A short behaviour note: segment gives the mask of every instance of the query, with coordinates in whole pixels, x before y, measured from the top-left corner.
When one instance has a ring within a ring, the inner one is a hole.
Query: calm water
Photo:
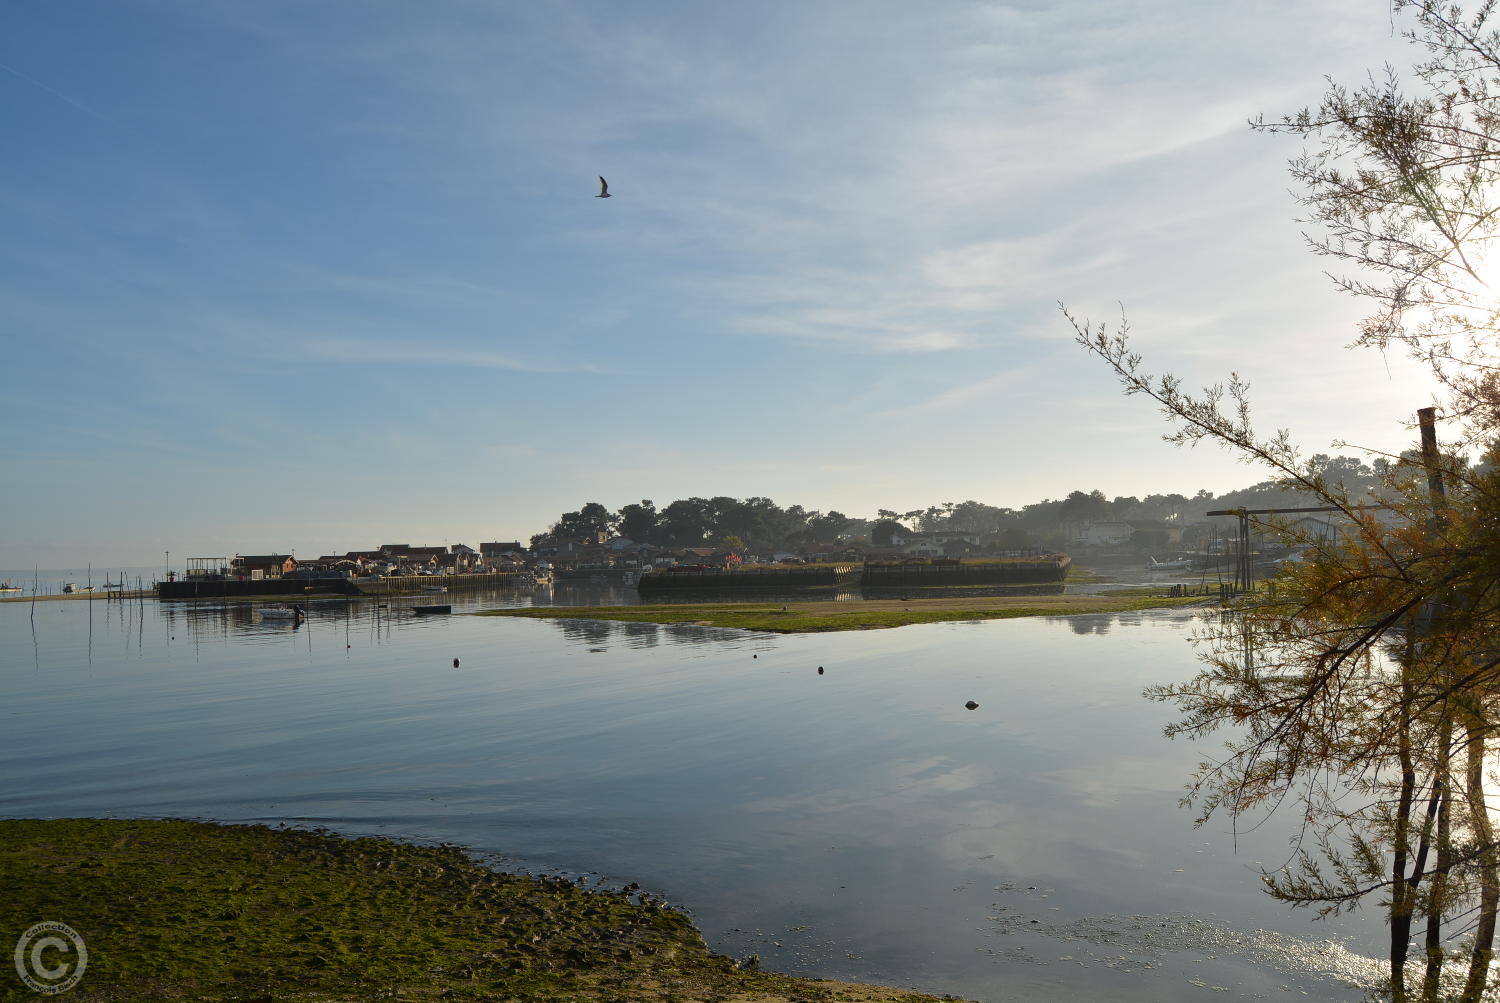
[[[531,602],[525,595],[454,593],[441,597],[313,604],[308,624],[261,621],[253,607],[96,601],[35,604],[0,604],[0,816],[195,816],[235,822],[287,821],[410,839],[459,842],[516,868],[590,874],[613,883],[636,881],[689,910],[714,948],[796,973],[902,985],[984,999],[1362,998],[1346,980],[1368,974],[1362,957],[1380,951],[1378,918],[1315,922],[1264,897],[1254,867],[1286,859],[1288,821],[1232,837],[1223,823],[1196,832],[1176,799],[1201,750],[1159,737],[1170,710],[1139,699],[1142,686],[1192,673],[1187,616],[1162,614],[997,621],[815,636],[762,635],[686,626],[411,616],[405,605],[451,601],[457,610]]]

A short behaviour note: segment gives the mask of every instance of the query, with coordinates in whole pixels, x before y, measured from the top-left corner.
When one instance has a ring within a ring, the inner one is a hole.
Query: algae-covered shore
[[[418,846],[371,838],[350,839],[327,832],[177,821],[0,819],[0,938],[8,947],[38,921],[63,922],[81,935],[88,949],[87,972],[65,998],[80,1001],[169,1000],[304,1000],[308,1001],[543,1000],[678,1001],[928,1003],[937,998],[901,990],[783,976],[711,952],[685,915],[636,890],[587,889],[564,879],[499,873],[475,862],[458,847]],[[5,1001],[37,998],[12,972],[3,985]]]
[[[1204,598],[1116,593],[1092,595],[1013,595],[877,599],[851,601],[723,602],[619,606],[541,607],[484,611],[475,615],[553,619],[589,619],[667,624],[685,623],[783,633],[793,633],[892,628],[920,623],[1096,613],[1112,613],[1202,604]]]

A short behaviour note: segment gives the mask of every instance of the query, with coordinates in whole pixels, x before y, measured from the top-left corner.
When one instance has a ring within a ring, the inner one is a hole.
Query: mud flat
[[[97,819],[0,820],[0,936],[11,942],[42,918],[65,923],[83,938],[89,955],[82,980],[66,993],[69,1001],[267,999],[365,1002],[373,999],[695,1001],[934,1003],[936,997],[898,990],[759,972],[754,962],[713,954],[685,915],[637,889],[586,888],[565,878],[507,874],[484,867],[455,846],[419,846],[372,838],[349,839],[328,832],[194,822]]]

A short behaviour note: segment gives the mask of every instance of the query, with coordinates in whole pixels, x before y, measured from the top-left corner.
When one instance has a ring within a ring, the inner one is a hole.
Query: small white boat
[[[0,584],[0,594],[17,594],[23,592],[23,587],[19,586],[15,586],[8,582]]]
[[[299,608],[285,605],[277,607],[264,607],[258,610],[262,619],[290,620],[302,619],[305,615]]]
[[[1190,570],[1193,566],[1192,558],[1181,558],[1165,561],[1156,561],[1154,557],[1150,557],[1148,567],[1149,571],[1171,571]]]
[[[449,591],[446,586],[427,586],[422,589],[422,591],[432,593],[441,593]]]
[[[63,594],[72,594],[80,591],[80,587],[74,583],[68,583],[63,586],[62,590]]]

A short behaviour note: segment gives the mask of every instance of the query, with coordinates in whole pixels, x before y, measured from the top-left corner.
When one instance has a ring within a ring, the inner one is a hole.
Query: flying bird
[[[612,197],[609,192],[606,180],[600,175],[601,192],[594,197],[603,198],[607,198]]]

